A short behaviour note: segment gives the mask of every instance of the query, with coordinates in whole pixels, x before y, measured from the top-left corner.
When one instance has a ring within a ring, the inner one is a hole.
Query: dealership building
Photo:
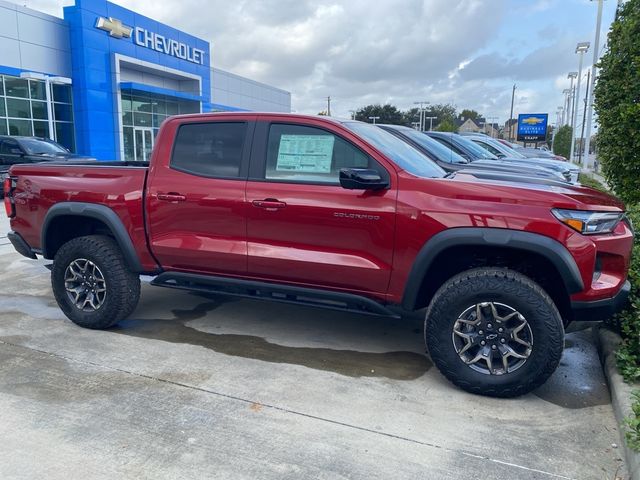
[[[218,111],[263,111],[290,112],[291,97],[289,92],[212,67],[212,46],[204,40],[104,0],[75,0],[75,5],[64,7],[63,19],[0,0],[0,135],[32,135],[51,138],[73,151],[103,160],[148,160],[159,126],[166,117],[173,114]]]

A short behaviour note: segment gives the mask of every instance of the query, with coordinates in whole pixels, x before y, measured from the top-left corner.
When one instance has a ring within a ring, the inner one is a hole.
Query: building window
[[[200,112],[200,103],[196,101],[184,100],[168,96],[134,92],[130,90],[123,90],[121,94],[121,109],[123,133],[124,160],[128,161],[143,160],[148,160],[146,153],[149,149],[149,143],[146,139],[147,131],[151,132],[151,145],[153,145],[156,136],[163,121],[171,115]],[[144,144],[143,148],[140,144],[141,140]]]
[[[5,75],[0,75],[0,134],[3,134],[49,138],[49,116],[46,101],[46,88],[45,81],[26,79]],[[75,152],[75,142],[71,86],[67,85],[51,84],[54,119],[54,140],[70,150]]]

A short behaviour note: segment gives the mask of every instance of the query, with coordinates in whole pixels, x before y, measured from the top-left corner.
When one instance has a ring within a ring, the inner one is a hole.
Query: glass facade
[[[27,79],[5,75],[0,75],[0,135],[8,135],[33,136],[49,138],[48,111],[46,101],[46,85],[44,81]],[[70,150],[75,152],[75,145],[71,85],[65,85],[51,84],[52,93],[51,97],[53,102],[54,140]]]
[[[124,156],[126,161],[148,161],[153,144],[161,123],[169,116],[173,115],[200,112],[200,102],[161,95],[123,90],[121,94],[121,105],[123,132]]]

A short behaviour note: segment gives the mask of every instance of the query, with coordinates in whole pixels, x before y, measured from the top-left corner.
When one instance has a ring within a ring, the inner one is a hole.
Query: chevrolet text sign
[[[548,118],[548,114],[519,114],[518,119],[517,140],[527,142],[537,142],[546,140]]]
[[[120,20],[110,17],[109,18],[99,17],[96,22],[96,28],[109,32],[110,36],[116,38],[133,38],[134,43],[140,46],[151,49],[157,52],[173,56],[180,59],[189,61],[200,65],[204,65],[204,59],[205,51],[191,46],[140,27],[130,27],[123,24]]]

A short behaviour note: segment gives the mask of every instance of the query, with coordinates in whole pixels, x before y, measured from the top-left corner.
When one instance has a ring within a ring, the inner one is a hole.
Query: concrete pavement
[[[569,334],[561,367],[545,386],[521,399],[501,400],[469,395],[450,385],[423,355],[421,318],[393,320],[219,296],[203,296],[144,285],[141,303],[130,319],[108,331],[89,331],[75,326],[62,315],[52,297],[45,260],[33,261],[19,256],[6,244],[4,219],[0,239],[0,478],[259,478],[263,479],[304,478],[550,479],[554,478],[609,479],[625,477],[620,440],[603,375],[588,331]]]

